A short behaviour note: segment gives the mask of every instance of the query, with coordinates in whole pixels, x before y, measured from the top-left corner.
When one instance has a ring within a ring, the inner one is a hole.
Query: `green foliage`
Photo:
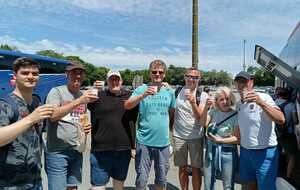
[[[6,44],[1,44],[0,47],[0,49],[12,51],[18,51],[18,48],[14,46],[10,46]]]
[[[53,50],[44,50],[36,52],[38,55],[48,56],[49,57],[61,59],[65,59],[64,55],[62,53],[58,53]]]
[[[38,52],[38,53],[46,56],[65,59],[72,61],[73,60],[80,62],[85,66],[86,70],[86,79],[83,85],[92,85],[95,80],[106,80],[106,74],[109,69],[104,67],[95,67],[92,63],[88,63],[83,60],[78,56],[63,56],[63,54],[57,53],[52,50],[46,50]],[[202,79],[201,84],[210,85],[229,85],[232,83],[232,79],[228,73],[224,71],[216,72],[218,71],[212,70],[214,71],[202,72]],[[186,68],[182,67],[177,67],[171,64],[168,68],[165,79],[165,81],[173,85],[184,85],[184,76]],[[143,76],[143,82],[146,83],[150,82],[149,70],[148,69],[132,71],[128,69],[124,69],[121,73],[123,80],[123,85],[132,85],[132,82],[135,76],[138,75]]]
[[[261,67],[257,68],[259,67],[250,66],[247,70],[247,72],[252,73],[250,74],[254,75],[254,82],[256,86],[273,86],[275,82],[275,77],[269,72],[264,69],[264,68]]]
[[[86,79],[83,85],[92,85],[95,80],[106,80],[106,74],[109,69],[104,67],[97,67],[90,63],[88,63],[83,60],[78,56],[70,55],[72,56],[66,56],[62,53],[58,53],[53,50],[44,50],[36,52],[37,54],[55,58],[64,59],[71,61],[77,61],[81,63],[85,66],[86,70]],[[213,71],[203,72],[202,73],[201,85],[228,85],[232,84],[232,79],[228,73],[224,71],[220,71],[212,70]],[[165,81],[173,85],[184,85],[184,76],[186,68],[182,67],[177,67],[171,64],[168,68],[165,79]],[[125,85],[131,85],[134,78],[137,75],[143,76],[143,82],[146,83],[150,82],[149,69],[130,71],[132,70],[126,69],[122,71],[121,70],[121,74],[124,82],[122,83]],[[263,75],[264,77],[260,77],[260,81],[257,83],[264,83],[267,81],[269,81],[271,76],[266,73],[261,73],[257,71],[255,67],[253,68],[249,67],[249,69],[257,75]],[[17,48],[4,44],[0,45],[0,49],[13,50],[17,50]]]
[[[213,70],[212,71],[202,72],[202,80],[201,84],[206,85],[226,86],[230,86],[231,85],[233,81],[231,77],[227,72],[222,70],[218,72],[219,71]]]

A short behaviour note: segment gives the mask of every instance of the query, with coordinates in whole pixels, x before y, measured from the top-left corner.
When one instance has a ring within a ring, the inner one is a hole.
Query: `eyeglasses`
[[[160,75],[164,74],[164,71],[151,71],[151,73],[155,75],[159,73]]]
[[[198,80],[201,78],[198,76],[185,75],[185,79],[188,80],[189,79],[194,80]]]

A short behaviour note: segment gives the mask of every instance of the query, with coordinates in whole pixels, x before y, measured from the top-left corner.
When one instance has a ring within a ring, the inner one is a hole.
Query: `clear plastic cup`
[[[184,90],[185,94],[186,95],[190,94],[191,90],[187,88]]]
[[[151,88],[154,92],[154,94],[156,94],[158,90],[158,86],[151,86]]]
[[[94,87],[92,89],[92,94],[96,96],[98,96],[98,89]]]
[[[248,90],[246,89],[243,90],[243,94],[242,101],[245,103],[246,102],[245,99],[246,98],[248,94]]]
[[[105,85],[105,81],[96,80],[94,83],[94,88],[103,89],[104,91]]]

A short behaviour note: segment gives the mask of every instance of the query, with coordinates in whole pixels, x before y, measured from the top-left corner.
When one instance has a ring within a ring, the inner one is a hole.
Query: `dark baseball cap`
[[[76,61],[70,61],[67,66],[66,65],[65,71],[70,71],[75,69],[79,69],[85,71],[86,71],[85,67],[80,63]]]
[[[247,80],[252,80],[254,77],[250,74],[248,72],[242,71],[240,72],[236,75],[234,79],[235,81],[239,79],[239,78],[243,78]]]

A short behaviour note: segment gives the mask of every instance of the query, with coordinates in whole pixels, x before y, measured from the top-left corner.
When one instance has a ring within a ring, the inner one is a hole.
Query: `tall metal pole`
[[[193,0],[193,10],[192,33],[192,67],[198,68],[198,0]]]
[[[243,53],[244,51],[243,56],[243,71],[246,71],[246,67],[245,58],[246,54],[245,56],[246,53],[245,48],[246,41],[244,38],[243,43]]]

